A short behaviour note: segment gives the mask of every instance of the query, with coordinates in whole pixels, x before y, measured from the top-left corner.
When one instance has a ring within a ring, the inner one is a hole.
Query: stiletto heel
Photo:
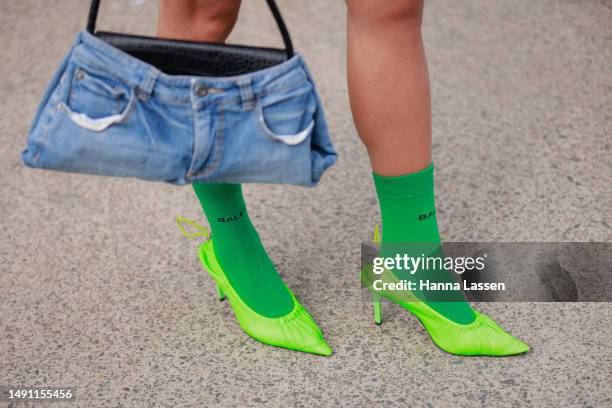
[[[372,293],[372,297],[374,309],[374,321],[377,325],[381,325],[382,323],[382,316],[381,299],[381,295],[376,293]]]
[[[219,301],[223,301],[226,297],[225,293],[223,291],[219,285],[217,283],[216,286],[217,297]]]

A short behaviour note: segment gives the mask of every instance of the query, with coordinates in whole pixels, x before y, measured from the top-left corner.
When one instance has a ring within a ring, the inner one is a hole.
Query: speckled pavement
[[[436,348],[416,319],[397,307],[385,304],[385,324],[374,326],[369,305],[360,301],[358,278],[359,243],[368,240],[379,217],[367,159],[351,121],[345,83],[345,11],[343,1],[280,1],[299,50],[305,55],[317,79],[340,158],[318,188],[247,186],[249,209],[265,243],[284,278],[319,323],[336,354],[328,359],[264,346],[242,334],[227,304],[216,301],[211,280],[203,273],[196,256],[197,242],[183,239],[173,220],[178,214],[205,222],[191,189],[137,181],[28,170],[19,162],[29,123],[48,79],[86,18],[86,0],[3,1],[0,6],[0,211],[0,385],[77,386],[77,402],[21,405],[63,407],[204,407],[265,406],[304,407],[475,406],[612,407],[612,307],[608,304],[486,304],[476,305],[533,348],[528,355],[510,358],[468,358],[449,355]],[[441,228],[445,240],[516,241],[611,241],[612,2],[605,0],[474,0],[470,1],[428,0],[424,28],[433,86],[436,177]],[[151,1],[103,0],[100,27],[136,33],[153,33],[156,5]],[[260,44],[281,44],[263,1],[246,0],[233,41]]]

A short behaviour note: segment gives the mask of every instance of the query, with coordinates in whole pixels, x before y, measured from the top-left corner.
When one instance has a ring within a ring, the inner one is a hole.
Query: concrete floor
[[[0,385],[77,386],[77,402],[48,406],[112,407],[291,406],[543,406],[612,406],[612,307],[608,304],[482,304],[476,306],[533,347],[529,354],[512,358],[461,358],[435,349],[423,328],[403,310],[387,304],[385,325],[374,326],[369,306],[360,300],[358,278],[359,243],[370,238],[372,227],[379,217],[365,151],[358,141],[349,111],[345,79],[345,9],[342,1],[280,1],[297,46],[306,57],[318,81],[340,159],[315,190],[275,186],[247,186],[249,207],[263,240],[285,280],[317,320],[336,353],[329,359],[263,346],[241,333],[227,304],[215,301],[211,281],[203,272],[196,257],[197,242],[184,240],[173,222],[177,214],[204,221],[191,189],[144,182],[27,170],[20,162],[29,123],[50,74],[86,19],[87,1],[2,1],[0,8],[0,167]],[[428,0],[424,27],[433,86],[436,177],[440,222],[445,240],[518,241],[612,241],[611,217],[612,3],[608,0],[470,1]],[[104,0],[100,27],[139,33],[153,33],[155,2]],[[261,44],[281,43],[262,1],[246,1],[233,41]]]

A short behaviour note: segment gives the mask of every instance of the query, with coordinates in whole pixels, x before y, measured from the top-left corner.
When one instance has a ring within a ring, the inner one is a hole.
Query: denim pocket
[[[273,140],[292,146],[297,145],[307,140],[311,133],[314,127],[314,113],[316,109],[316,101],[312,93],[312,86],[309,82],[305,82],[302,86],[285,93],[277,93],[262,97],[258,100],[257,107],[257,120],[260,128],[264,135]]]
[[[93,118],[84,113],[76,112],[72,110],[64,103],[60,103],[59,109],[66,114],[69,119],[77,125],[87,130],[97,132],[101,132],[113,125],[122,122],[130,112],[134,104],[135,98],[134,92],[128,101],[126,106],[123,111],[119,113],[97,118]]]
[[[72,72],[72,78],[69,94],[66,101],[60,102],[59,109],[69,117],[74,123],[83,128],[91,131],[100,132],[115,124],[125,120],[132,109],[135,102],[135,92],[113,78],[97,75],[82,67],[76,67]]]

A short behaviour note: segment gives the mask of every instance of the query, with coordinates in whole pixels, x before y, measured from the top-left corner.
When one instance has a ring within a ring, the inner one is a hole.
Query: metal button
[[[83,71],[79,69],[76,72],[76,79],[79,80],[83,79],[85,75]]]
[[[206,96],[207,95],[209,90],[208,87],[207,87],[203,85],[197,85],[195,88],[195,92],[197,96],[202,97]]]

